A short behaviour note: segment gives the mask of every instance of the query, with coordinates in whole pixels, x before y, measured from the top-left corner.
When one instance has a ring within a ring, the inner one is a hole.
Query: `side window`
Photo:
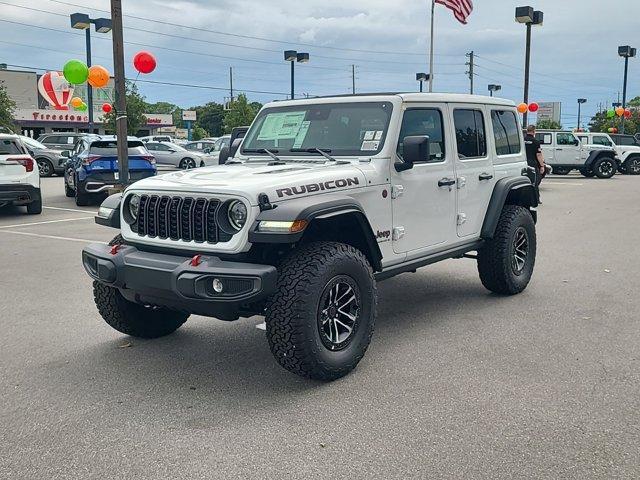
[[[430,140],[430,159],[428,163],[435,163],[444,161],[445,157],[445,150],[442,114],[439,109],[410,109],[404,112],[397,151],[399,158],[403,158],[403,141],[406,136],[428,136]]]
[[[146,144],[146,148],[150,151],[155,151],[157,150],[156,146],[158,145],[156,144],[151,142],[147,142]]]
[[[579,136],[578,138],[582,144],[589,144],[589,138],[586,136]]]
[[[521,134],[518,126],[518,122],[514,112],[505,110],[492,110],[491,115],[492,124],[496,148],[496,152],[497,156],[516,154],[520,153],[522,149],[521,138]]]
[[[593,137],[593,144],[598,145],[608,146],[612,146],[612,145],[608,138],[604,136],[598,135]]]
[[[456,109],[453,114],[457,145],[458,155],[460,159],[464,159],[485,157],[487,153],[484,120],[481,110],[461,109]]]
[[[569,133],[557,133],[556,142],[557,140],[557,145],[562,146],[575,146],[579,144],[578,140],[576,138],[573,134]]]
[[[541,132],[540,133],[536,133],[535,137],[538,142],[542,145],[551,145],[552,143],[553,138],[551,133],[547,133]]]

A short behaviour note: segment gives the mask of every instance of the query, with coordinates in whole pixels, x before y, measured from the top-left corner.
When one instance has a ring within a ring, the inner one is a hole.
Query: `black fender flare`
[[[484,220],[481,232],[481,239],[493,239],[499,219],[505,204],[512,204],[530,208],[535,208],[538,204],[534,186],[528,177],[522,176],[520,177],[508,177],[498,180],[495,185]],[[534,214],[534,220],[537,218]]]
[[[285,221],[306,220],[310,226],[314,221],[328,221],[349,215],[354,220],[368,251],[363,252],[369,259],[375,271],[382,271],[382,254],[372,228],[361,204],[352,197],[336,194],[325,194],[289,200],[275,204],[271,209],[262,211],[253,223],[249,231],[248,239],[252,244],[295,243],[301,241],[308,228],[300,232],[294,233],[270,233],[257,231],[260,221]]]
[[[120,217],[120,211],[122,196],[122,192],[108,196],[102,203],[97,215],[94,218],[97,224],[113,228],[119,229],[121,228]]]
[[[589,156],[585,162],[585,167],[588,171],[592,169],[596,161],[603,157],[608,157],[612,159],[616,164],[617,167],[618,163],[615,157],[615,152],[611,151],[603,150],[596,150],[591,152]]]

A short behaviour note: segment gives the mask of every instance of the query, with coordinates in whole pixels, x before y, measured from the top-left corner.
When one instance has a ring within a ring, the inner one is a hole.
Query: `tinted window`
[[[605,136],[596,135],[598,136],[593,136],[593,144],[597,145],[612,146],[612,145],[609,139]]]
[[[456,136],[458,155],[460,159],[482,157],[486,156],[486,140],[484,124],[484,119],[481,111],[475,110],[458,109],[454,111],[454,121]]]
[[[501,110],[492,110],[491,115],[492,123],[497,155],[507,155],[520,153],[522,148],[521,141],[521,134],[518,126],[518,122],[514,112]]]
[[[628,145],[626,146],[638,145],[635,138],[631,136],[612,136],[612,137],[614,141],[617,145]]]
[[[558,133],[556,139],[557,145],[572,146],[578,145],[578,141],[574,135],[570,133]]]
[[[117,156],[117,143],[114,139],[113,141],[103,141],[93,142],[90,146],[89,153],[93,155],[110,156]],[[147,151],[143,145],[143,143],[139,141],[128,141],[128,155],[146,155]]]
[[[444,160],[445,155],[444,132],[441,112],[436,109],[412,109],[406,111],[403,118],[397,150],[397,154],[402,158],[403,154],[403,139],[408,136],[428,136],[430,139],[430,151],[431,155],[430,162],[439,162]]]
[[[589,138],[586,136],[579,136],[578,139],[579,139],[581,143],[585,144],[589,144]]]
[[[0,155],[18,155],[23,153],[23,152],[19,145],[15,141],[11,140],[0,140]]]
[[[552,143],[552,135],[553,134],[549,133],[539,132],[541,133],[536,133],[535,137],[541,145],[551,145]]]

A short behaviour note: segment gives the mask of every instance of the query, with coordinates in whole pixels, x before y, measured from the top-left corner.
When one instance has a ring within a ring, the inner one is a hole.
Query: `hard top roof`
[[[342,102],[351,98],[355,101],[388,101],[395,97],[399,97],[401,101],[406,102],[418,103],[422,102],[429,103],[460,103],[485,104],[514,107],[515,103],[510,100],[497,97],[451,93],[430,93],[400,92],[382,92],[380,93],[373,93],[351,94],[325,96],[302,99],[275,101],[280,106],[302,104],[324,103],[331,103],[332,99]]]

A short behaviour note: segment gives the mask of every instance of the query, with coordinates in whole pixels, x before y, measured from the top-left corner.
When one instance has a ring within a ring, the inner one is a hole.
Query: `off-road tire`
[[[42,204],[42,200],[36,200],[27,205],[27,213],[33,215],[41,214],[43,208]]]
[[[513,295],[522,292],[527,286],[531,278],[534,268],[536,252],[536,234],[535,225],[531,213],[524,207],[512,205],[505,205],[502,212],[493,238],[486,241],[483,247],[478,252],[478,270],[482,284],[489,290],[495,293],[507,295]],[[517,237],[523,230],[527,238],[527,253],[524,266],[521,271],[516,272],[514,265],[515,244]]]
[[[593,167],[593,171],[598,178],[602,179],[606,179],[610,178],[614,176],[618,168],[615,159],[608,157],[602,157],[595,161]]]
[[[101,316],[111,327],[120,332],[137,338],[157,338],[171,334],[186,322],[190,315],[162,308],[151,308],[128,301],[120,293],[117,288],[108,286],[97,281],[93,281],[94,300]],[[108,245],[125,244],[122,236],[118,234]]]
[[[38,158],[36,161],[38,165],[39,171],[41,177],[51,177],[55,171],[52,163],[48,159],[44,158]]]
[[[624,173],[630,175],[640,175],[640,157],[634,156],[627,159],[627,160],[624,164]]]
[[[266,313],[266,335],[272,353],[281,366],[300,376],[326,381],[335,380],[352,371],[365,354],[374,330],[377,302],[376,284],[371,266],[361,251],[349,245],[332,242],[313,242],[300,247],[285,258],[279,267],[276,293],[268,299]],[[336,351],[331,350],[321,332],[321,303],[325,297],[328,287],[343,278],[355,285],[359,296],[357,300],[358,307],[357,320],[349,341],[345,341],[345,346]]]

